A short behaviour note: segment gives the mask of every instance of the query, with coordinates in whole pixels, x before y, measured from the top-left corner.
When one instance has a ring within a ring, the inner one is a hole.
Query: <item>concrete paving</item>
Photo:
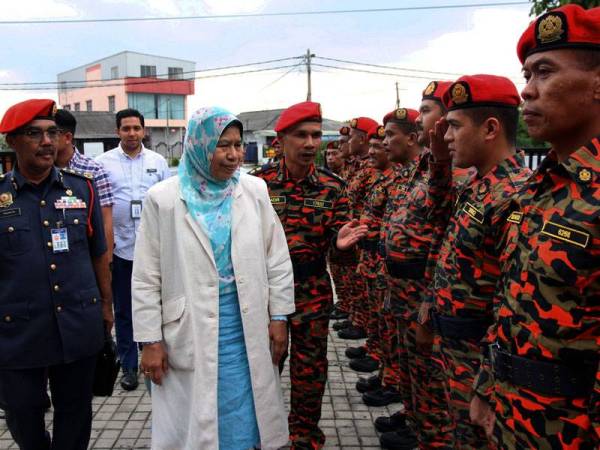
[[[375,418],[395,412],[400,408],[399,404],[375,408],[364,405],[359,394],[354,387],[359,375],[348,367],[348,360],[344,354],[346,347],[359,345],[363,341],[346,341],[338,338],[336,332],[330,330],[328,353],[329,365],[329,375],[323,405],[320,425],[327,437],[325,450],[340,450],[379,449],[379,439],[373,425]],[[130,392],[123,391],[118,384],[112,397],[96,397],[93,402],[93,427],[89,449],[151,449],[151,400],[142,382],[137,390]],[[12,439],[4,421],[0,419],[0,449],[14,449],[18,448]],[[287,406],[289,407],[290,386],[289,373],[286,366],[282,379],[282,383]],[[51,429],[52,410],[45,416],[50,431]],[[366,377],[370,374],[359,374]]]

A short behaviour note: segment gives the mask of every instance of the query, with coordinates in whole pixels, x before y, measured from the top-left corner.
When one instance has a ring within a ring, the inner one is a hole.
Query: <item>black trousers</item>
[[[30,369],[8,370],[4,369],[0,370],[0,407],[5,410],[7,424],[13,438],[21,450],[86,450],[90,439],[92,416],[92,389],[96,360],[96,356],[66,364]],[[44,414],[45,410],[45,395],[47,379],[49,380],[51,395],[54,408],[53,427],[53,435],[51,439],[45,428]]]

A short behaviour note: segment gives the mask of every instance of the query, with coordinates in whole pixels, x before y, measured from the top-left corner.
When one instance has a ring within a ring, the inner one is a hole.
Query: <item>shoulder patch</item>
[[[80,177],[86,179],[93,180],[93,176],[91,173],[85,172],[85,173],[80,171],[69,168],[62,168],[61,171],[63,173]]]

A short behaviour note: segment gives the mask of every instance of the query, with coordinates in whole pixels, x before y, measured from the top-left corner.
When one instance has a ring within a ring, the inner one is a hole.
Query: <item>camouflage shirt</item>
[[[378,171],[371,167],[368,157],[364,157],[363,159],[358,160],[360,163],[352,178],[348,180],[347,191],[349,202],[350,219],[360,219],[362,213],[364,208],[364,204],[368,193],[371,189],[373,183],[379,175]]]
[[[501,256],[502,277],[499,284],[496,338],[500,347],[514,354],[537,360],[549,360],[568,365],[579,365],[586,361],[597,366],[600,346],[600,141],[597,137],[588,144],[575,151],[561,164],[552,150],[511,203],[507,224],[507,244]],[[596,370],[595,392],[588,408],[594,429],[599,432],[600,396],[600,371]],[[486,364],[477,383],[478,392],[484,395],[490,381],[489,369]]]

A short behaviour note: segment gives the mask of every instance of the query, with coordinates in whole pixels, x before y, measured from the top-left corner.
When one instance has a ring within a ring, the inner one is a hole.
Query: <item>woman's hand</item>
[[[359,225],[359,220],[353,220],[344,226],[339,230],[336,244],[338,249],[341,251],[345,251],[351,248],[363,237],[367,234],[368,230],[368,225]]]
[[[272,360],[274,365],[278,365],[281,359],[287,350],[288,344],[288,330],[286,321],[278,320],[271,320],[269,326],[269,333],[271,345]]]
[[[168,368],[168,359],[166,350],[165,350],[162,342],[144,345],[143,345],[141,361],[141,368],[144,374],[144,376],[150,378],[152,382],[158,385],[162,385],[162,378],[166,375]]]

